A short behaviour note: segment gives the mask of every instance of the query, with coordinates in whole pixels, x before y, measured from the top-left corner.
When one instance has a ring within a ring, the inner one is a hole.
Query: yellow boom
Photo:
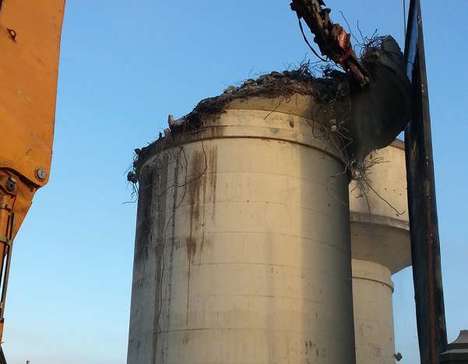
[[[48,182],[51,159],[54,127],[60,42],[65,0],[0,0],[0,295],[0,342],[2,338],[7,285],[11,256],[12,242],[28,211],[36,191]]]

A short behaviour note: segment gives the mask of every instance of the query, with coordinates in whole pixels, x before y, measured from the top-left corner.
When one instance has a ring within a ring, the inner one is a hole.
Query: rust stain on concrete
[[[201,191],[205,197],[207,163],[205,150],[199,150],[194,152],[190,162],[188,183],[187,188],[190,207],[190,218],[189,235],[186,240],[187,266],[187,276],[186,321],[187,325],[189,321],[191,272],[193,259],[197,251],[197,236],[201,226],[202,233],[201,246],[203,246],[204,230],[203,232],[204,210],[203,204],[200,200]]]

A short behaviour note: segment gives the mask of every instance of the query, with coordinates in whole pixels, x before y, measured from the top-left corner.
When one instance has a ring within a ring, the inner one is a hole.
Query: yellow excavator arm
[[[48,182],[51,160],[54,128],[60,42],[65,0],[0,0],[0,295],[0,342],[2,338],[7,286],[11,258],[12,242],[28,211],[36,191]],[[3,359],[0,352],[0,364]]]

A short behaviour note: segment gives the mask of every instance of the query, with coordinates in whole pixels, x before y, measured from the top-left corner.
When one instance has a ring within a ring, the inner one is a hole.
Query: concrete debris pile
[[[295,94],[306,95],[311,95],[319,102],[324,104],[349,95],[349,89],[347,85],[346,76],[344,73],[338,72],[332,76],[318,78],[314,76],[308,63],[304,63],[298,69],[281,72],[274,72],[260,76],[258,79],[248,79],[240,87],[230,86],[221,95],[203,100],[199,103],[191,113],[178,120],[169,119],[169,130],[165,133],[177,133],[195,129],[201,126],[201,120],[204,115],[221,113],[233,101],[237,99],[245,99],[253,97],[276,98],[282,98],[286,101],[291,96]]]
[[[307,62],[295,70],[269,73],[256,79],[249,79],[238,87],[230,86],[221,95],[201,101],[191,113],[177,120],[169,114],[167,130],[159,138],[169,138],[186,133],[195,132],[203,126],[204,117],[221,114],[235,100],[257,97],[268,98],[276,98],[289,103],[289,98],[296,94],[312,96],[316,107],[311,119],[330,127],[342,137],[348,166],[352,169],[361,169],[366,156],[372,151],[389,145],[404,129],[410,118],[411,102],[410,83],[405,75],[403,57],[402,53],[396,41],[391,36],[374,38],[364,49],[361,59],[363,65],[369,73],[370,83],[365,87],[360,87],[351,76],[332,67],[326,69],[319,78],[315,76]],[[136,152],[140,156],[151,149],[151,145]]]

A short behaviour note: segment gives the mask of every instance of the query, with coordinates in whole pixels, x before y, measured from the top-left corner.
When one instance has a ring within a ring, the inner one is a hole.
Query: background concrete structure
[[[458,337],[454,342],[449,344],[446,352],[442,353],[441,358],[441,363],[446,364],[464,364],[468,363],[468,330],[463,330]]]
[[[392,145],[374,153],[367,158],[366,170],[359,182],[353,181],[350,185],[350,203],[354,307],[357,364],[393,364],[395,351],[392,298],[393,286],[391,275],[410,265],[411,259],[407,199],[404,143],[396,140]]]
[[[128,364],[203,364],[218,363],[293,364],[351,364],[355,363],[348,197],[348,181],[336,142],[327,129],[307,117],[312,114],[313,100],[309,97],[295,95],[288,100],[252,98],[231,103],[225,113],[203,119],[200,129],[160,139],[150,149],[151,155],[139,169],[140,192],[134,269]]]

